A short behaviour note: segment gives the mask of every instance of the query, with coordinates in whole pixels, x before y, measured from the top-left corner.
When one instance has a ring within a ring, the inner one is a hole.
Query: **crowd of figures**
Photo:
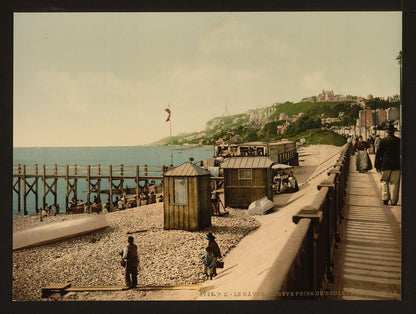
[[[399,196],[401,173],[401,160],[400,139],[394,135],[395,129],[393,125],[389,125],[387,128],[387,136],[381,140],[378,134],[374,137],[370,135],[366,142],[361,135],[355,138],[348,137],[348,142],[352,142],[353,148],[353,152],[356,156],[356,170],[361,173],[365,173],[373,168],[369,154],[375,154],[374,162],[374,166],[379,173],[381,173],[382,199],[384,204],[386,205],[390,204],[394,206],[397,205]]]
[[[139,193],[138,197],[135,195],[129,195],[125,192],[120,196],[116,196],[115,200],[112,200],[112,209],[119,210],[123,210],[129,208],[151,204],[158,202],[163,202],[163,193],[156,193],[157,190],[155,182],[153,180],[149,184],[146,180],[144,186],[139,186]],[[70,203],[68,212],[71,213],[88,212],[90,207],[92,212],[107,212],[111,210],[110,205],[110,200],[106,202],[102,202],[100,196],[96,195],[93,200],[93,202],[85,202],[74,197],[72,198]]]
[[[289,171],[287,174],[284,169],[280,173],[276,173],[273,178],[273,189],[274,193],[278,194],[283,193],[293,193],[298,191],[299,189],[298,183],[296,178],[292,171]]]
[[[131,288],[137,287],[138,283],[138,273],[140,262],[137,245],[134,242],[134,238],[131,236],[129,236],[127,241],[128,245],[119,253],[121,257],[121,261],[120,263],[123,268],[125,268],[124,273],[124,278],[126,287]],[[205,235],[208,242],[206,249],[205,248],[206,253],[201,258],[203,266],[203,272],[206,278],[211,280],[217,275],[216,268],[222,268],[224,264],[221,260],[222,257],[219,246],[215,240],[215,236],[210,232]]]

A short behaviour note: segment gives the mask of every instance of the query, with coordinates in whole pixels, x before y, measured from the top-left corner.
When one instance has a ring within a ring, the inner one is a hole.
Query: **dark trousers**
[[[125,274],[125,285],[130,287],[135,286],[137,286],[137,272],[138,274],[137,268],[137,264],[135,265],[129,265],[129,263],[126,267]]]

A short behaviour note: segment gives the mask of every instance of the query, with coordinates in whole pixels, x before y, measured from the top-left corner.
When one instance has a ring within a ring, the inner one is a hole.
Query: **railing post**
[[[41,221],[42,221],[43,214],[43,210],[45,210],[46,204],[46,167],[47,166],[43,165],[43,171],[42,175],[43,181],[43,205],[41,211],[40,209],[40,213]]]
[[[109,210],[112,211],[113,211],[113,197],[112,199],[113,194],[112,189],[113,185],[112,180],[112,165],[110,165],[109,168]]]
[[[65,196],[65,210],[67,214],[69,209],[68,205],[69,195],[68,191],[69,181],[69,165],[66,165],[66,169],[65,182],[66,191]]]
[[[88,213],[91,213],[90,195],[91,191],[90,190],[90,165],[88,165],[87,168],[87,209]]]
[[[321,281],[320,268],[320,253],[318,250],[318,240],[320,240],[320,225],[323,219],[323,212],[315,207],[307,206],[302,209],[295,215],[291,218],[296,225],[301,219],[306,218],[311,220],[311,224],[309,228],[308,237],[310,245],[312,252],[309,253],[309,260],[303,262],[306,264],[312,265],[312,272],[311,277],[308,278],[308,287],[309,291],[315,291],[319,289],[319,285]]]
[[[136,167],[136,207],[139,206],[140,198],[139,191],[140,193],[139,188],[140,179],[139,174],[140,168],[138,164]]]
[[[34,180],[36,181],[35,186],[35,213],[38,208],[38,204],[39,202],[38,197],[39,199],[38,192],[38,179],[39,179],[37,175],[38,175],[38,164],[36,164],[35,167],[35,172],[36,176]]]

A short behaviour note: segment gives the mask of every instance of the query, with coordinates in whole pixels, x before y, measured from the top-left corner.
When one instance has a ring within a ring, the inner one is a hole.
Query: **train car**
[[[235,144],[231,144],[225,143],[221,145],[217,146],[216,150],[217,154],[217,157],[234,157],[257,156],[264,156],[268,157],[276,163],[288,164],[292,166],[298,166],[299,164],[296,142],[285,140],[282,141],[264,142],[250,142]]]

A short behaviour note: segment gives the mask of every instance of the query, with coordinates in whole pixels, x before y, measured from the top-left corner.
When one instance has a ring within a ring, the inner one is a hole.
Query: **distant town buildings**
[[[398,108],[390,107],[392,108],[388,108],[384,111],[386,111],[387,120],[399,120],[400,118],[400,112]]]
[[[341,120],[338,118],[323,118],[322,117],[321,122],[323,125],[327,124],[331,124],[340,122]]]
[[[400,114],[399,109],[394,107],[389,107],[391,108],[373,110],[369,109],[359,110],[359,117],[357,120],[357,127],[372,127],[380,125],[384,122],[388,120],[395,121],[400,119]]]
[[[374,124],[376,125],[380,125],[385,121],[387,120],[387,115],[386,110],[382,109],[376,109],[374,113]]]
[[[286,122],[282,125],[277,126],[277,134],[282,134],[286,131],[290,124],[291,123]]]
[[[322,93],[317,96],[317,101],[320,102],[335,101],[335,97],[333,91],[328,91],[322,90]]]
[[[321,93],[317,96],[313,96],[307,97],[302,99],[301,102],[319,102],[342,101],[357,101],[358,104],[362,103],[366,100],[373,100],[374,98],[373,94],[368,94],[366,97],[347,95],[346,96],[342,95],[335,95],[333,91],[331,90],[325,90],[323,89]],[[395,102],[400,101],[400,95],[396,94],[397,95],[390,96],[385,99],[384,97],[375,97],[382,100],[386,100],[390,102]]]
[[[370,109],[359,110],[359,115],[358,122],[360,127],[370,127],[374,126],[373,111]]]

